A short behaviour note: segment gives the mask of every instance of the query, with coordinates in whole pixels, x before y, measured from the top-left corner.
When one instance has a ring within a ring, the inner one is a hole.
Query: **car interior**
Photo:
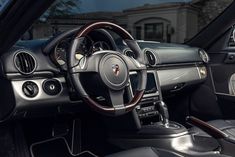
[[[22,36],[30,29],[34,29],[42,23],[36,21],[56,2],[52,0],[42,0],[38,1],[26,0],[8,0],[2,10],[0,5],[0,120],[0,157],[198,157],[226,157],[235,156],[235,29],[234,25],[235,17],[235,2],[233,2],[214,19],[190,39],[181,43],[161,42],[152,40],[138,39],[132,32],[113,21],[107,20],[98,20],[82,21],[81,26],[74,25],[71,29],[57,33],[47,38],[28,40],[23,40]],[[187,8],[186,3],[192,6],[192,2],[180,2],[181,7]],[[63,5],[69,5],[70,0],[63,1]],[[160,9],[167,7],[165,3]],[[144,7],[151,8],[147,3]],[[124,16],[129,12],[124,10]],[[89,16],[83,15],[82,19]],[[39,35],[45,33],[40,31]]]

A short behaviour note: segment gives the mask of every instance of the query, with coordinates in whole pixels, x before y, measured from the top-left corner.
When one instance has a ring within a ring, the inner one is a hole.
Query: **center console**
[[[147,76],[147,80],[146,89],[143,97],[141,101],[137,107],[136,106],[136,111],[141,121],[144,122],[144,119],[148,119],[159,115],[159,113],[156,107],[156,104],[161,101],[162,97],[161,99],[160,87],[158,85],[158,80],[157,75],[155,71],[148,71]],[[130,78],[130,84],[129,88],[130,90],[131,96],[132,98],[136,90],[137,86],[138,77],[136,73],[131,73]]]
[[[133,112],[133,118],[136,123],[138,129],[131,131],[126,131],[118,132],[118,134],[113,136],[110,140],[111,143],[125,149],[134,148],[132,147],[151,146],[157,148],[168,150],[173,152],[177,152],[184,155],[210,155],[214,155],[218,152],[213,151],[216,147],[213,145],[203,144],[194,138],[193,134],[192,134],[182,125],[176,122],[169,121],[169,116],[168,111],[167,104],[165,104],[162,98],[160,85],[159,82],[157,72],[153,70],[149,70],[147,73],[147,83],[145,93],[142,100]],[[138,77],[137,73],[132,72],[130,76],[129,94],[131,99],[136,91]],[[124,125],[126,121],[122,121],[122,125]],[[130,126],[130,122],[126,125]]]
[[[169,121],[169,117],[167,105],[163,102],[159,83],[158,78],[156,71],[148,71],[147,74],[147,80],[146,89],[143,97],[140,103],[136,108],[136,112],[138,116],[141,126],[141,127],[140,131],[142,135],[145,134],[159,136],[172,136],[178,134],[187,133],[187,129],[183,126],[175,122],[171,122]],[[131,73],[130,78],[130,87],[129,85],[131,96],[133,97],[137,87],[138,75],[135,73]]]

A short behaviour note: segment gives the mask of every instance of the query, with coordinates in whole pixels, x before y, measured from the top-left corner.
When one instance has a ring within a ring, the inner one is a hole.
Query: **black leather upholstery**
[[[176,154],[176,153],[164,150],[156,150],[155,148],[149,147],[140,147],[142,148],[137,148],[133,149],[120,152],[106,156],[107,157],[183,157],[180,155]]]
[[[212,120],[214,121],[209,121],[208,123],[217,128],[223,131],[229,135],[235,137],[235,120]],[[208,137],[211,135],[209,135],[200,129],[196,127],[192,127],[190,130],[191,133],[192,131],[195,135],[200,136]]]
[[[181,157],[186,156],[184,155],[180,155],[169,151],[163,150],[156,150],[155,148],[149,147],[140,147],[142,148],[137,148],[120,152],[106,156],[104,157]],[[232,156],[228,156],[221,154],[202,154],[198,155],[194,154],[195,155],[186,155],[188,157],[230,157]]]
[[[155,152],[154,148],[148,147],[141,147],[143,148],[138,148],[125,151],[116,153],[116,154],[109,155],[106,157],[159,157],[157,153]]]

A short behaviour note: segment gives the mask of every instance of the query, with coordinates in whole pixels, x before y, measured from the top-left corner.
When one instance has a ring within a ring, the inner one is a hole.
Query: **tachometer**
[[[80,47],[77,48],[77,54],[83,54],[81,55],[92,53],[92,46],[94,41],[88,36],[86,36],[80,46]]]

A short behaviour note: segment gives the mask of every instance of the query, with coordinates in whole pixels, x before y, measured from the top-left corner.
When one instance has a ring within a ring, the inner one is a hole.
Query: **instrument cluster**
[[[90,55],[98,51],[105,50],[111,50],[111,47],[106,41],[102,40],[95,40],[90,37],[91,36],[86,36],[82,42],[79,47],[77,47],[75,58],[77,59],[79,63],[84,61],[86,56]],[[54,62],[64,70],[68,69],[67,68],[67,55],[69,51],[71,44],[71,38],[67,38],[61,41],[55,46],[54,51],[52,54],[52,58]]]

